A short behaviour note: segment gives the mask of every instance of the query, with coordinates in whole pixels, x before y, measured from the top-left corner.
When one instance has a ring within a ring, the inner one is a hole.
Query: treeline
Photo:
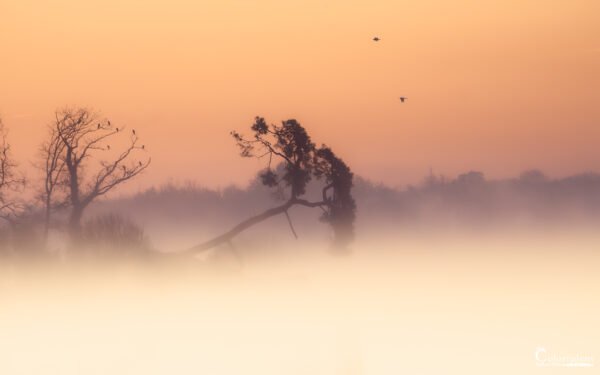
[[[444,228],[461,227],[475,229],[506,227],[516,228],[537,226],[541,228],[551,226],[570,227],[584,225],[597,225],[600,221],[600,174],[592,173],[585,173],[562,178],[550,178],[538,170],[528,170],[515,178],[488,180],[482,172],[470,171],[453,178],[431,175],[424,178],[421,184],[398,190],[371,184],[367,182],[357,184],[356,193],[363,218],[378,218],[380,222],[398,223],[409,230],[417,227],[426,228]]]
[[[358,235],[420,231],[424,232],[448,229],[494,230],[500,227],[523,228],[557,226],[567,227],[600,224],[600,174],[589,173],[560,178],[549,178],[536,169],[513,178],[489,181],[482,172],[471,171],[452,178],[431,175],[424,178],[420,184],[403,188],[394,188],[359,177],[355,178],[353,192],[359,213],[356,224]],[[96,214],[115,212],[127,215],[155,235],[154,239],[164,247],[177,242],[180,247],[187,245],[186,239],[197,238],[198,234],[209,237],[245,216],[251,215],[277,203],[280,198],[262,184],[258,175],[245,189],[233,186],[218,190],[208,189],[192,183],[180,185],[169,184],[149,189],[133,196],[100,202],[91,209]],[[319,242],[328,235],[326,228],[314,223],[319,213],[299,208],[289,212],[300,236],[305,241],[317,236]],[[278,245],[293,238],[284,220],[274,220],[253,230],[244,237],[248,240],[269,237]],[[321,186],[317,181],[307,187],[307,196],[319,197]]]

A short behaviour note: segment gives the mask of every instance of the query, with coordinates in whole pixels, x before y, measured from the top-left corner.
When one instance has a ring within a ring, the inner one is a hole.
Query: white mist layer
[[[218,263],[195,265],[108,266],[80,269],[54,267],[23,270],[18,267],[4,267],[0,279],[0,374],[385,374],[418,373],[503,374],[564,373],[565,368],[539,367],[534,354],[540,346],[557,355],[584,355],[596,359],[595,370],[600,362],[600,237],[562,236],[547,238],[468,238],[403,240],[377,245],[358,245],[351,257],[333,257],[318,249],[286,249],[280,257],[243,257],[242,263],[225,255]]]

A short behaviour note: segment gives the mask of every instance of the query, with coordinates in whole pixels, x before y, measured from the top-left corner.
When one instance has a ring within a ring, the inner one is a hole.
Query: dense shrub
[[[148,254],[151,250],[150,242],[145,234],[143,229],[131,220],[118,214],[111,213],[97,216],[84,223],[83,230],[83,243],[95,252],[109,256],[126,256],[143,255]]]

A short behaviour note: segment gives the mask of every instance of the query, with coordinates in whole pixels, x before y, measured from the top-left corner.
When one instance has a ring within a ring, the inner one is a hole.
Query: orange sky
[[[298,118],[308,129],[317,143],[325,142],[346,160],[358,174],[394,185],[417,182],[430,168],[450,176],[469,169],[478,169],[493,177],[504,177],[537,166],[554,176],[600,169],[600,2],[596,0],[458,0],[446,1],[256,0],[250,1],[134,0],[0,0],[0,111],[22,166],[28,169],[55,108],[66,105],[85,105],[101,111],[113,121],[138,130],[154,160],[148,174],[133,184],[135,189],[169,180],[193,180],[212,187],[245,182],[259,168],[258,162],[240,158],[228,131],[247,128],[255,115],[262,115],[272,122],[287,118]],[[398,103],[400,94],[409,98],[406,104]],[[383,39],[378,43],[370,41],[375,34]]]

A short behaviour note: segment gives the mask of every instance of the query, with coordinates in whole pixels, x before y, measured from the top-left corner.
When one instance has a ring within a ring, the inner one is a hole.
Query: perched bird
[[[139,165],[140,166],[142,166],[142,162],[140,160]]]
[[[119,130],[118,126],[115,130],[116,130],[117,133]]]
[[[126,170],[126,166],[124,165],[122,166],[124,173]]]
[[[99,129],[100,129],[101,126],[99,122],[97,125],[98,130]]]
[[[380,41],[380,38],[376,36],[376,38],[375,36],[372,40],[376,42]]]
[[[132,129],[133,136],[134,135],[136,135],[136,133],[135,129]]]
[[[110,145],[107,145],[107,150],[110,150]]]
[[[403,104],[407,99],[406,97],[405,97],[401,97],[398,99],[400,99]]]
[[[145,149],[145,145],[142,145],[141,148],[144,149]]]
[[[111,126],[111,122],[109,121],[107,122],[108,126]]]

